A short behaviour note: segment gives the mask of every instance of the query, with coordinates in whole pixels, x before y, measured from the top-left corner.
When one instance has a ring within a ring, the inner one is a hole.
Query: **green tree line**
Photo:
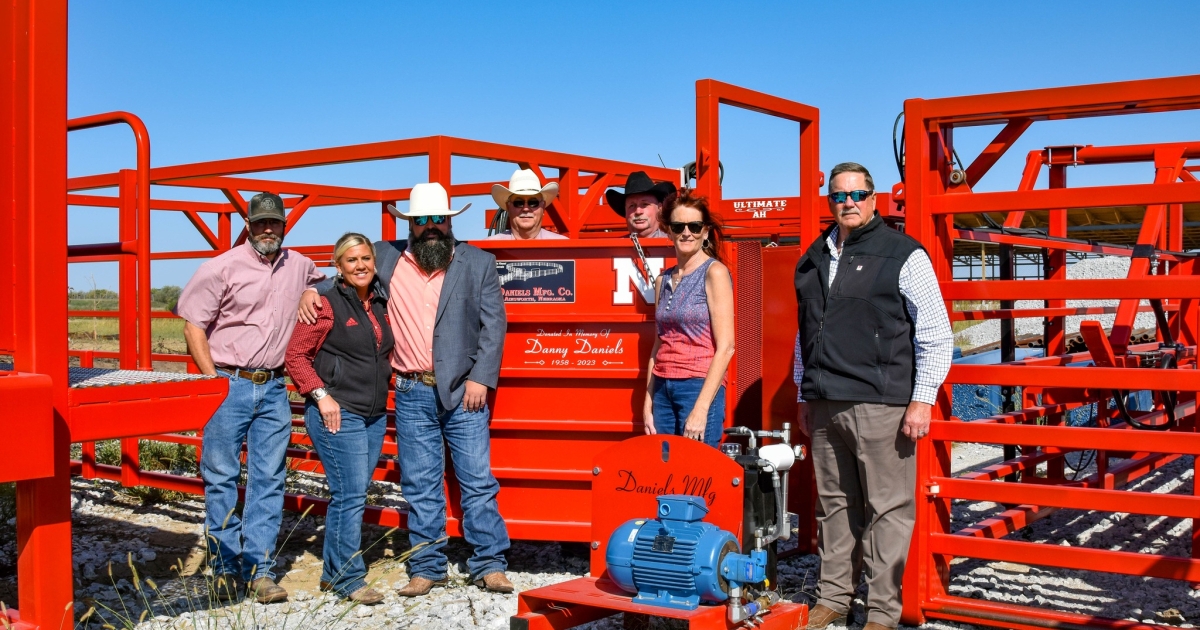
[[[68,298],[72,301],[72,308],[85,308],[84,302],[89,306],[93,304],[98,308],[105,309],[115,308],[120,293],[107,289],[93,289],[85,291],[79,291],[69,288]],[[154,308],[160,308],[174,311],[183,288],[173,285],[164,286],[150,289],[151,301]]]

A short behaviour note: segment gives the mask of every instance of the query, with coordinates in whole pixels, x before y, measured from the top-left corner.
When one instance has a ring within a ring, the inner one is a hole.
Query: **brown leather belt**
[[[436,379],[434,371],[423,371],[415,372],[397,372],[398,376],[405,379],[420,382],[425,385],[432,387],[436,386]]]
[[[215,366],[220,370],[228,374],[237,376],[241,378],[246,379],[257,385],[265,384],[268,380],[272,380],[283,376],[283,368],[269,369],[245,369],[236,367],[220,366]]]

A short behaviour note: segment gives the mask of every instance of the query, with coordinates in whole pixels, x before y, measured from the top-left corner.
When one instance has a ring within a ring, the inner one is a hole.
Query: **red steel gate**
[[[1060,508],[1195,518],[1200,516],[1200,498],[1119,490],[1128,482],[1182,456],[1200,456],[1200,435],[1196,435],[1195,391],[1200,390],[1196,359],[1200,286],[1194,254],[1184,253],[1184,204],[1200,203],[1200,187],[1186,159],[1200,155],[1200,142],[1131,147],[1052,147],[1030,153],[1020,187],[1012,192],[974,192],[973,187],[1034,122],[1200,108],[1200,76],[1185,77],[930,100],[905,101],[906,167],[902,193],[908,233],[921,241],[931,255],[953,320],[1000,319],[1004,328],[1020,317],[1045,318],[1045,357],[1017,360],[1009,355],[1001,365],[954,365],[940,396],[929,437],[918,448],[917,524],[904,583],[906,624],[936,618],[1021,628],[1070,627],[1134,628],[1141,624],[949,594],[952,559],[961,557],[1200,582],[1200,560],[1181,558],[1005,539],[1010,533]],[[1046,267],[1041,280],[1012,280],[1011,269],[1001,268],[1001,279],[956,281],[952,273],[955,247],[967,243],[977,253],[981,244],[998,245],[1002,262],[1017,248],[1042,253]],[[951,416],[951,386],[960,383],[1020,387],[1021,403],[1015,411],[968,423]],[[1137,217],[1133,245],[1110,245],[1068,238],[1069,226],[1085,208],[1115,208]],[[1154,183],[1067,188],[1065,167],[1119,161],[1144,161],[1154,165]],[[1130,257],[1127,279],[1067,280],[1066,252]],[[952,474],[951,453],[954,443],[1006,444],[1009,460],[974,473]],[[954,163],[954,129],[976,125],[1004,125],[994,139],[969,166]],[[1001,513],[960,527],[951,527],[950,512],[954,500],[991,501],[1007,507]],[[1080,325],[1085,351],[1068,350],[1063,326],[1067,315],[1094,315],[1116,312],[1109,334],[1094,321]],[[1071,480],[1063,475],[1066,454],[1096,450],[1097,470],[1085,479]],[[1137,312],[1158,311],[1155,343],[1130,343]],[[1097,427],[1067,427],[1064,416],[1070,410],[1099,401]],[[1118,407],[1129,390],[1156,391],[1154,409],[1129,412]],[[953,312],[953,302],[999,300],[1000,308]],[[1119,299],[1119,307],[1068,307],[1066,300]],[[966,219],[990,212],[992,227],[964,227]],[[1033,190],[1042,167],[1049,169],[1049,189]],[[1041,308],[1014,308],[1014,300],[1042,300]],[[1012,348],[1012,330],[1002,332],[1002,344]],[[1042,232],[1018,229],[1037,224]]]

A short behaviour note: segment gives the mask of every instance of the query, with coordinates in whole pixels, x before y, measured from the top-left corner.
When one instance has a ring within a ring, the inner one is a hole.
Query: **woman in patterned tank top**
[[[657,338],[649,360],[647,394],[644,406],[644,426],[647,434],[659,433],[681,435],[716,447],[721,440],[725,416],[725,374],[734,352],[733,294],[731,277],[727,267],[720,262],[721,227],[709,209],[706,199],[685,188],[674,200],[668,200],[664,208],[663,228],[675,244],[677,265],[665,271],[655,282]]]

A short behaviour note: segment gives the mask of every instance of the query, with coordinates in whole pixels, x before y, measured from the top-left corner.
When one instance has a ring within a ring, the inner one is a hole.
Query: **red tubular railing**
[[[136,145],[136,190],[128,191],[128,177],[119,172],[116,183],[122,187],[122,208],[126,207],[129,192],[136,194],[136,226],[131,231],[127,221],[121,221],[121,242],[117,244],[75,246],[74,251],[68,247],[68,256],[87,256],[136,253],[137,267],[136,278],[136,327],[137,369],[152,370],[151,347],[150,287],[151,283],[150,230],[150,138],[144,123],[134,114],[117,111],[67,120],[67,131],[76,131],[117,124],[127,124],[133,132]],[[129,309],[122,308],[122,333],[132,329]],[[123,302],[129,299],[125,292],[129,287],[121,286],[120,298]],[[132,336],[121,335],[123,347]],[[134,366],[121,365],[127,369]]]

